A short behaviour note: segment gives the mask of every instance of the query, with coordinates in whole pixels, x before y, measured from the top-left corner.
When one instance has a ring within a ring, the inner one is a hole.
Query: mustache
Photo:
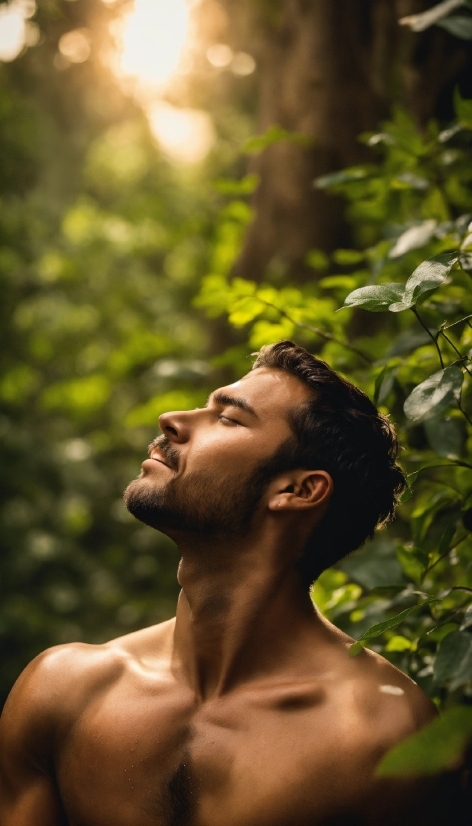
[[[149,457],[154,449],[159,449],[163,455],[166,463],[172,470],[177,471],[179,464],[179,452],[169,441],[165,435],[160,435],[151,441],[148,447],[148,454]]]

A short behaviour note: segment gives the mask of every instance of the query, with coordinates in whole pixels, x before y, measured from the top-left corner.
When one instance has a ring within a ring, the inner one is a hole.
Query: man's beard
[[[182,533],[197,535],[202,538],[222,535],[236,537],[247,536],[268,484],[276,474],[288,468],[294,447],[287,442],[282,445],[274,456],[262,462],[249,474],[229,475],[222,478],[203,470],[196,471],[183,478],[176,477],[159,487],[154,487],[150,477],[139,477],[128,485],[124,494],[124,500],[129,512],[142,522],[165,533],[176,534]],[[178,463],[178,451],[170,445],[166,437],[160,436],[151,443],[149,451],[158,446],[171,470],[176,470]]]

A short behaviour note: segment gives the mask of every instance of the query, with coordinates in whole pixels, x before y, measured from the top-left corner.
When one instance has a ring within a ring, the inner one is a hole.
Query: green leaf
[[[404,354],[423,346],[431,341],[430,337],[424,329],[409,329],[400,334],[394,341],[384,357],[389,359],[395,356]]]
[[[365,645],[363,641],[357,641],[350,647],[349,652],[349,656],[353,657],[357,655],[364,649]]]
[[[420,469],[409,474],[408,473],[407,481],[409,486],[412,486],[416,481],[419,475],[425,468],[420,468]]]
[[[224,178],[218,179],[213,182],[213,187],[222,194],[235,196],[251,195],[257,188],[260,181],[260,176],[254,173],[244,176],[240,181],[228,178]]]
[[[444,282],[452,267],[457,261],[458,257],[456,253],[446,253],[427,260],[421,263],[414,271],[406,282],[403,303],[411,305],[415,304],[421,294],[427,291],[434,289]]]
[[[233,302],[229,308],[228,317],[231,324],[237,327],[241,327],[253,321],[265,311],[265,307],[263,303],[258,300],[256,296],[248,296],[244,297],[239,297]]]
[[[465,237],[461,244],[461,251],[469,251],[472,246],[472,233],[469,231],[468,235]]]
[[[414,174],[408,171],[407,171],[400,174],[393,179],[392,180],[392,185],[395,185],[395,188],[410,188],[422,191],[428,189],[430,185],[429,181],[423,177]]]
[[[443,19],[437,22],[437,25],[443,28],[451,34],[459,38],[466,40],[472,40],[472,17],[463,15],[455,15]]]
[[[397,370],[397,366],[392,367],[388,365],[386,365],[377,377],[375,381],[374,394],[374,403],[377,405],[381,404],[386,400],[393,388]]]
[[[313,137],[308,135],[298,133],[287,130],[276,124],[267,129],[265,133],[261,135],[256,135],[248,138],[244,143],[242,147],[242,151],[247,154],[258,154],[270,146],[283,141],[287,141],[293,143],[304,146],[310,146],[313,142]]]
[[[467,252],[461,254],[458,259],[461,268],[470,275],[472,274],[472,252]]]
[[[386,646],[386,651],[393,652],[401,652],[411,650],[412,646],[412,641],[400,635],[396,635],[389,640]]]
[[[349,249],[337,249],[332,253],[332,258],[335,263],[344,266],[349,266],[357,264],[361,262],[365,259],[365,253],[357,250]]]
[[[404,291],[404,285],[397,283],[385,283],[387,284],[367,286],[357,289],[350,293],[346,298],[343,307],[339,309],[350,307],[359,306],[366,310],[373,312],[382,312],[390,309],[390,306],[397,303],[402,299]]]
[[[317,249],[314,249],[309,251],[306,255],[305,260],[306,264],[311,267],[317,271],[326,271],[329,267],[329,258],[325,252]]]
[[[417,605],[412,606],[406,609],[399,614],[384,621],[370,627],[356,642],[349,650],[351,657],[360,651],[363,644],[374,638],[379,636],[388,630],[395,628],[403,622],[408,615],[424,606],[438,601],[438,598],[430,598]]]
[[[440,20],[457,8],[464,4],[464,0],[442,0],[444,1],[434,5],[430,8],[423,12],[404,17],[399,20],[399,24],[409,26],[413,31],[418,32],[422,31],[433,25],[438,24]]]
[[[443,556],[449,549],[451,545],[452,540],[456,531],[459,519],[452,517],[449,521],[444,531],[439,544],[437,552],[439,557]]]
[[[378,291],[390,289],[399,297],[401,301],[390,301],[388,308],[391,312],[399,312],[409,308],[414,305],[422,293],[434,289],[444,282],[452,267],[458,259],[458,255],[454,253],[445,253],[422,262],[414,271],[408,279],[404,288],[397,284],[387,284],[376,286],[360,288],[352,293],[346,298],[345,305],[352,306],[354,295],[358,305],[365,305],[365,301],[357,300],[370,295],[382,295]],[[374,311],[383,311],[385,307],[385,300],[382,305],[378,305],[378,309],[368,306],[363,307]],[[435,227],[437,222],[432,222]]]
[[[369,177],[370,173],[366,168],[360,167],[352,167],[340,171],[331,173],[317,178],[314,183],[317,188],[323,189],[342,184],[355,182]]]
[[[429,444],[437,455],[445,458],[454,459],[458,459],[461,455],[464,441],[463,430],[460,423],[455,419],[447,418],[431,417],[425,421],[424,427]]]
[[[97,374],[73,379],[55,384],[51,384],[44,390],[41,401],[46,410],[59,410],[66,411],[72,415],[79,417],[85,417],[102,407],[109,400],[111,392],[111,384],[108,376]]]
[[[350,274],[352,275],[336,275],[326,276],[320,279],[317,284],[324,289],[342,289],[343,291],[355,288],[358,282],[358,276]]]
[[[437,226],[436,220],[430,219],[414,226],[410,227],[399,236],[389,253],[389,258],[396,258],[401,256],[413,249],[423,246],[429,242],[435,231]]]
[[[382,385],[388,369],[388,365],[385,365],[381,372],[377,376],[375,380],[373,401],[377,406],[379,403],[379,396]]]
[[[458,400],[463,380],[462,370],[455,364],[435,373],[415,388],[404,403],[404,411],[407,418],[413,421],[419,421],[439,414],[449,406],[454,399]]]
[[[472,626],[472,605],[469,605],[464,614],[462,622],[459,630],[463,631],[464,630]]]
[[[421,580],[428,561],[428,556],[426,552],[421,549],[413,547],[411,548],[399,544],[396,551],[398,560],[405,575],[412,581],[419,584]]]
[[[430,495],[422,499],[419,504],[414,510],[410,517],[410,526],[414,542],[419,545],[423,540],[431,525],[441,511],[446,510],[457,509],[460,499],[460,495],[450,487],[441,487],[436,493],[430,492]]]
[[[440,685],[450,682],[450,690],[453,690],[466,682],[472,678],[472,635],[466,631],[459,630],[448,634],[441,642],[438,649],[434,665],[434,678],[436,683]]]
[[[359,137],[370,147],[374,147],[381,144],[390,145],[394,145],[395,143],[393,136],[385,132],[380,133],[364,133]]]
[[[188,410],[198,406],[202,406],[205,401],[205,393],[200,390],[179,390],[177,389],[152,397],[146,402],[131,410],[127,415],[125,421],[125,425],[130,428],[146,426],[156,426],[159,416],[170,410]]]
[[[395,547],[393,543],[383,535],[379,533],[363,547],[358,549],[338,563],[338,567],[346,573],[351,581],[359,584],[370,591],[375,588],[389,586],[393,583],[403,583],[402,572],[396,556]]]
[[[241,224],[245,226],[249,223],[253,215],[253,212],[250,206],[244,201],[238,200],[234,200],[227,205],[222,212],[223,217]]]
[[[445,467],[453,467],[456,463],[452,462],[449,464],[435,464],[426,465],[422,467],[418,470],[411,473],[407,475],[407,482],[410,488],[415,484],[418,478],[419,474],[429,469],[433,469]]]
[[[427,726],[397,745],[386,754],[376,769],[377,777],[407,777],[438,774],[458,768],[461,764],[466,750],[472,739],[472,709],[460,706],[447,709],[444,713]]]
[[[457,122],[455,122],[448,128],[440,132],[437,140],[441,143],[445,143],[449,141],[453,137],[460,132],[463,128],[461,124]]]

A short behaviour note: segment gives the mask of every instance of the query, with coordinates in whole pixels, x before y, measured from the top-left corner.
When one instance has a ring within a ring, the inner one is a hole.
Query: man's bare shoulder
[[[130,669],[137,663],[143,663],[165,659],[169,646],[173,624],[172,620],[98,645],[71,643],[50,648],[39,655],[27,666],[18,679],[9,696],[2,717],[3,730],[18,727],[12,722],[20,717],[22,729],[29,726],[38,733],[38,726],[45,729],[51,725],[77,718],[89,702],[99,693],[105,692]]]
[[[318,767],[318,747],[316,714],[321,712],[326,725],[325,739],[330,745],[329,754],[333,756],[332,764],[324,758],[338,778],[342,787],[353,791],[348,803],[364,824],[397,824],[401,822],[443,824],[442,820],[419,818],[406,821],[399,812],[416,811],[432,793],[429,785],[418,779],[387,781],[376,777],[376,769],[383,756],[394,746],[425,726],[438,715],[433,703],[415,682],[380,655],[367,649],[354,656],[349,653],[354,640],[327,623],[331,643],[325,651],[325,672],[319,681],[323,689],[318,707],[313,704],[313,766]]]
[[[386,748],[425,726],[437,716],[438,712],[432,701],[411,678],[377,653],[366,650],[350,660],[358,671],[356,698],[359,709],[367,721],[374,723],[380,737],[385,739]]]
[[[148,666],[152,668],[166,668],[170,663],[173,645],[173,638],[175,626],[175,617],[164,622],[140,630],[115,639],[105,644],[104,648],[113,653],[117,657],[131,660],[144,667]]]
[[[354,656],[350,656],[350,649],[354,641],[343,633],[332,627],[333,638],[334,668],[331,672],[334,685],[334,695],[341,708],[340,720],[350,726],[354,720],[358,722],[360,731],[364,732],[365,746],[380,754],[433,720],[437,715],[436,708],[430,699],[412,679],[380,655],[367,649]]]
[[[360,768],[359,787],[365,789],[359,803],[366,824],[414,824],[420,826],[451,826],[451,805],[454,801],[449,784],[442,776],[428,777],[416,776],[400,778],[380,778],[376,776],[376,769],[384,755],[393,747],[432,722],[439,714],[431,700],[413,680],[375,652],[366,650],[353,659],[359,674],[354,694],[358,718],[362,723],[358,754]],[[459,812],[463,803],[459,804],[460,788],[459,782],[455,803],[457,810],[455,826],[467,822]]]

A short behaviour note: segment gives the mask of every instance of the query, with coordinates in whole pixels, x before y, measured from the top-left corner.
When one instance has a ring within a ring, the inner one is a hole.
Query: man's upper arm
[[[366,811],[365,826],[439,826],[469,826],[472,822],[470,787],[466,787],[464,770],[459,770],[441,775],[384,781],[379,783],[374,796],[370,801]]]
[[[10,694],[0,720],[0,826],[65,826],[67,822],[55,786],[52,759],[53,738],[54,734],[53,705],[54,694],[51,690],[50,675],[47,663],[48,653],[38,658],[25,669]]]
[[[369,779],[365,787],[359,782],[361,822],[366,826],[442,826],[471,826],[472,822],[467,802],[467,794],[462,782],[464,774],[462,770],[431,776],[414,776],[393,778],[375,777],[376,768],[383,757],[392,748],[436,720],[438,713],[433,703],[415,684],[383,662],[380,662],[380,679],[377,673],[375,683],[366,682],[362,684],[362,710],[369,713],[363,718],[369,745],[366,752],[371,763],[366,775]]]
[[[367,826],[429,826],[469,826],[472,822],[468,784],[463,766],[455,771],[434,775],[415,776],[376,780],[371,801],[372,805],[367,820]],[[437,711],[429,699],[415,687],[408,698],[403,710],[407,714],[403,714],[400,705],[395,716],[392,702],[388,710],[388,718],[393,722],[391,747],[430,723],[437,717]]]

